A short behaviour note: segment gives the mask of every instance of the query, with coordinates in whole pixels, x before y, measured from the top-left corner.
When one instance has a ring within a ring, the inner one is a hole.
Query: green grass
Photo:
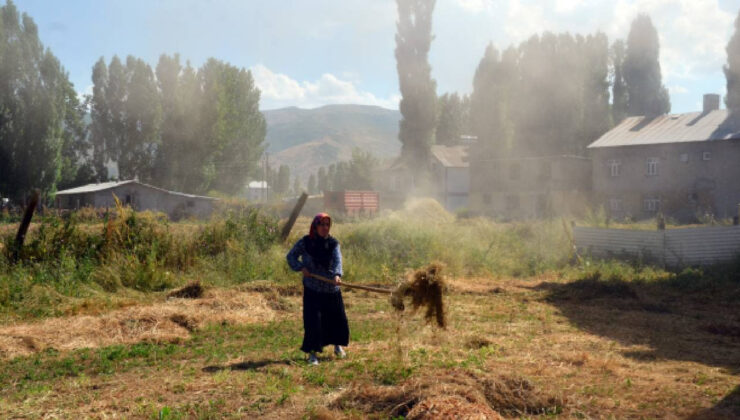
[[[121,299],[150,300],[159,293],[197,279],[207,285],[223,287],[263,280],[279,284],[294,284],[297,278],[284,261],[289,245],[304,234],[308,221],[301,218],[287,243],[277,242],[278,219],[254,209],[237,207],[219,214],[207,222],[170,223],[159,214],[135,213],[123,207],[108,215],[102,224],[83,215],[63,219],[48,217],[31,231],[21,264],[10,265],[7,251],[12,241],[12,228],[3,237],[4,251],[0,251],[0,322],[63,315],[82,305],[111,308]],[[335,224],[332,233],[340,240],[345,263],[345,280],[349,282],[394,285],[409,271],[435,261],[444,263],[448,274],[454,276],[530,277],[549,272],[570,279],[597,278],[602,281],[665,282],[682,291],[701,290],[731,282],[739,268],[738,263],[707,269],[687,269],[676,273],[641,264],[610,261],[589,261],[572,267],[569,241],[560,219],[520,223],[499,223],[483,218],[457,219],[430,200],[420,200],[388,217]]]

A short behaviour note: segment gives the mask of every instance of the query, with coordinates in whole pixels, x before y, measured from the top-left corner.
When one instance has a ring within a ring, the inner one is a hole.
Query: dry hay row
[[[276,318],[275,306],[268,296],[254,292],[236,292],[232,290],[211,290],[203,294],[201,289],[202,299],[169,299],[165,302],[153,305],[128,307],[99,316],[86,315],[48,319],[37,323],[26,323],[0,327],[0,358],[10,358],[32,354],[48,348],[64,351],[86,348],[96,348],[119,344],[131,344],[139,342],[179,342],[188,338],[191,332],[203,325],[217,323],[242,324],[268,322]],[[187,288],[185,294],[193,292],[192,285]]]

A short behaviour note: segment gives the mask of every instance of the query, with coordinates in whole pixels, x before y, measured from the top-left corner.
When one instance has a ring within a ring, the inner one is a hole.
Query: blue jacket
[[[334,249],[328,269],[315,265],[305,248],[304,239],[300,238],[295,244],[286,256],[287,261],[292,270],[296,271],[300,271],[305,267],[313,274],[317,274],[333,280],[335,276],[343,276],[342,263],[342,257],[339,244]],[[336,293],[340,291],[339,286],[333,285],[311,277],[303,276],[303,285],[312,290],[325,293]]]

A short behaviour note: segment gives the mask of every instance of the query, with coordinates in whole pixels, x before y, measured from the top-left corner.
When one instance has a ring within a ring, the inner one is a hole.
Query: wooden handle
[[[388,289],[378,288],[367,286],[358,285],[354,285],[344,282],[343,281],[340,285],[345,287],[363,290],[387,294],[391,294],[392,290]],[[310,276],[314,278],[325,282],[331,284],[335,284],[334,281],[320,275],[311,273]]]

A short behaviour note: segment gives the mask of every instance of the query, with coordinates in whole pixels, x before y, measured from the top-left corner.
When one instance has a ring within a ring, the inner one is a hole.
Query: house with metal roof
[[[729,218],[737,215],[740,198],[740,133],[731,122],[729,111],[719,109],[719,95],[705,95],[703,112],[663,115],[655,117],[629,117],[588,146],[592,158],[594,200],[605,208],[612,217],[637,219],[655,216],[658,212],[682,221],[701,220],[703,216]]]
[[[463,145],[448,146],[442,145],[433,145],[431,148],[431,158],[432,156],[431,169],[434,183],[437,187],[437,195],[438,200],[447,210],[452,211],[462,208],[468,207],[468,200],[470,185],[470,174],[468,158],[469,145]]]
[[[84,207],[103,208],[112,208],[116,206],[115,197],[123,204],[129,206],[138,211],[148,210],[166,213],[171,219],[176,220],[185,217],[208,217],[212,212],[217,199],[213,198],[170,191],[133,180],[125,180],[92,184],[56,192],[55,200],[56,208],[70,210]]]

